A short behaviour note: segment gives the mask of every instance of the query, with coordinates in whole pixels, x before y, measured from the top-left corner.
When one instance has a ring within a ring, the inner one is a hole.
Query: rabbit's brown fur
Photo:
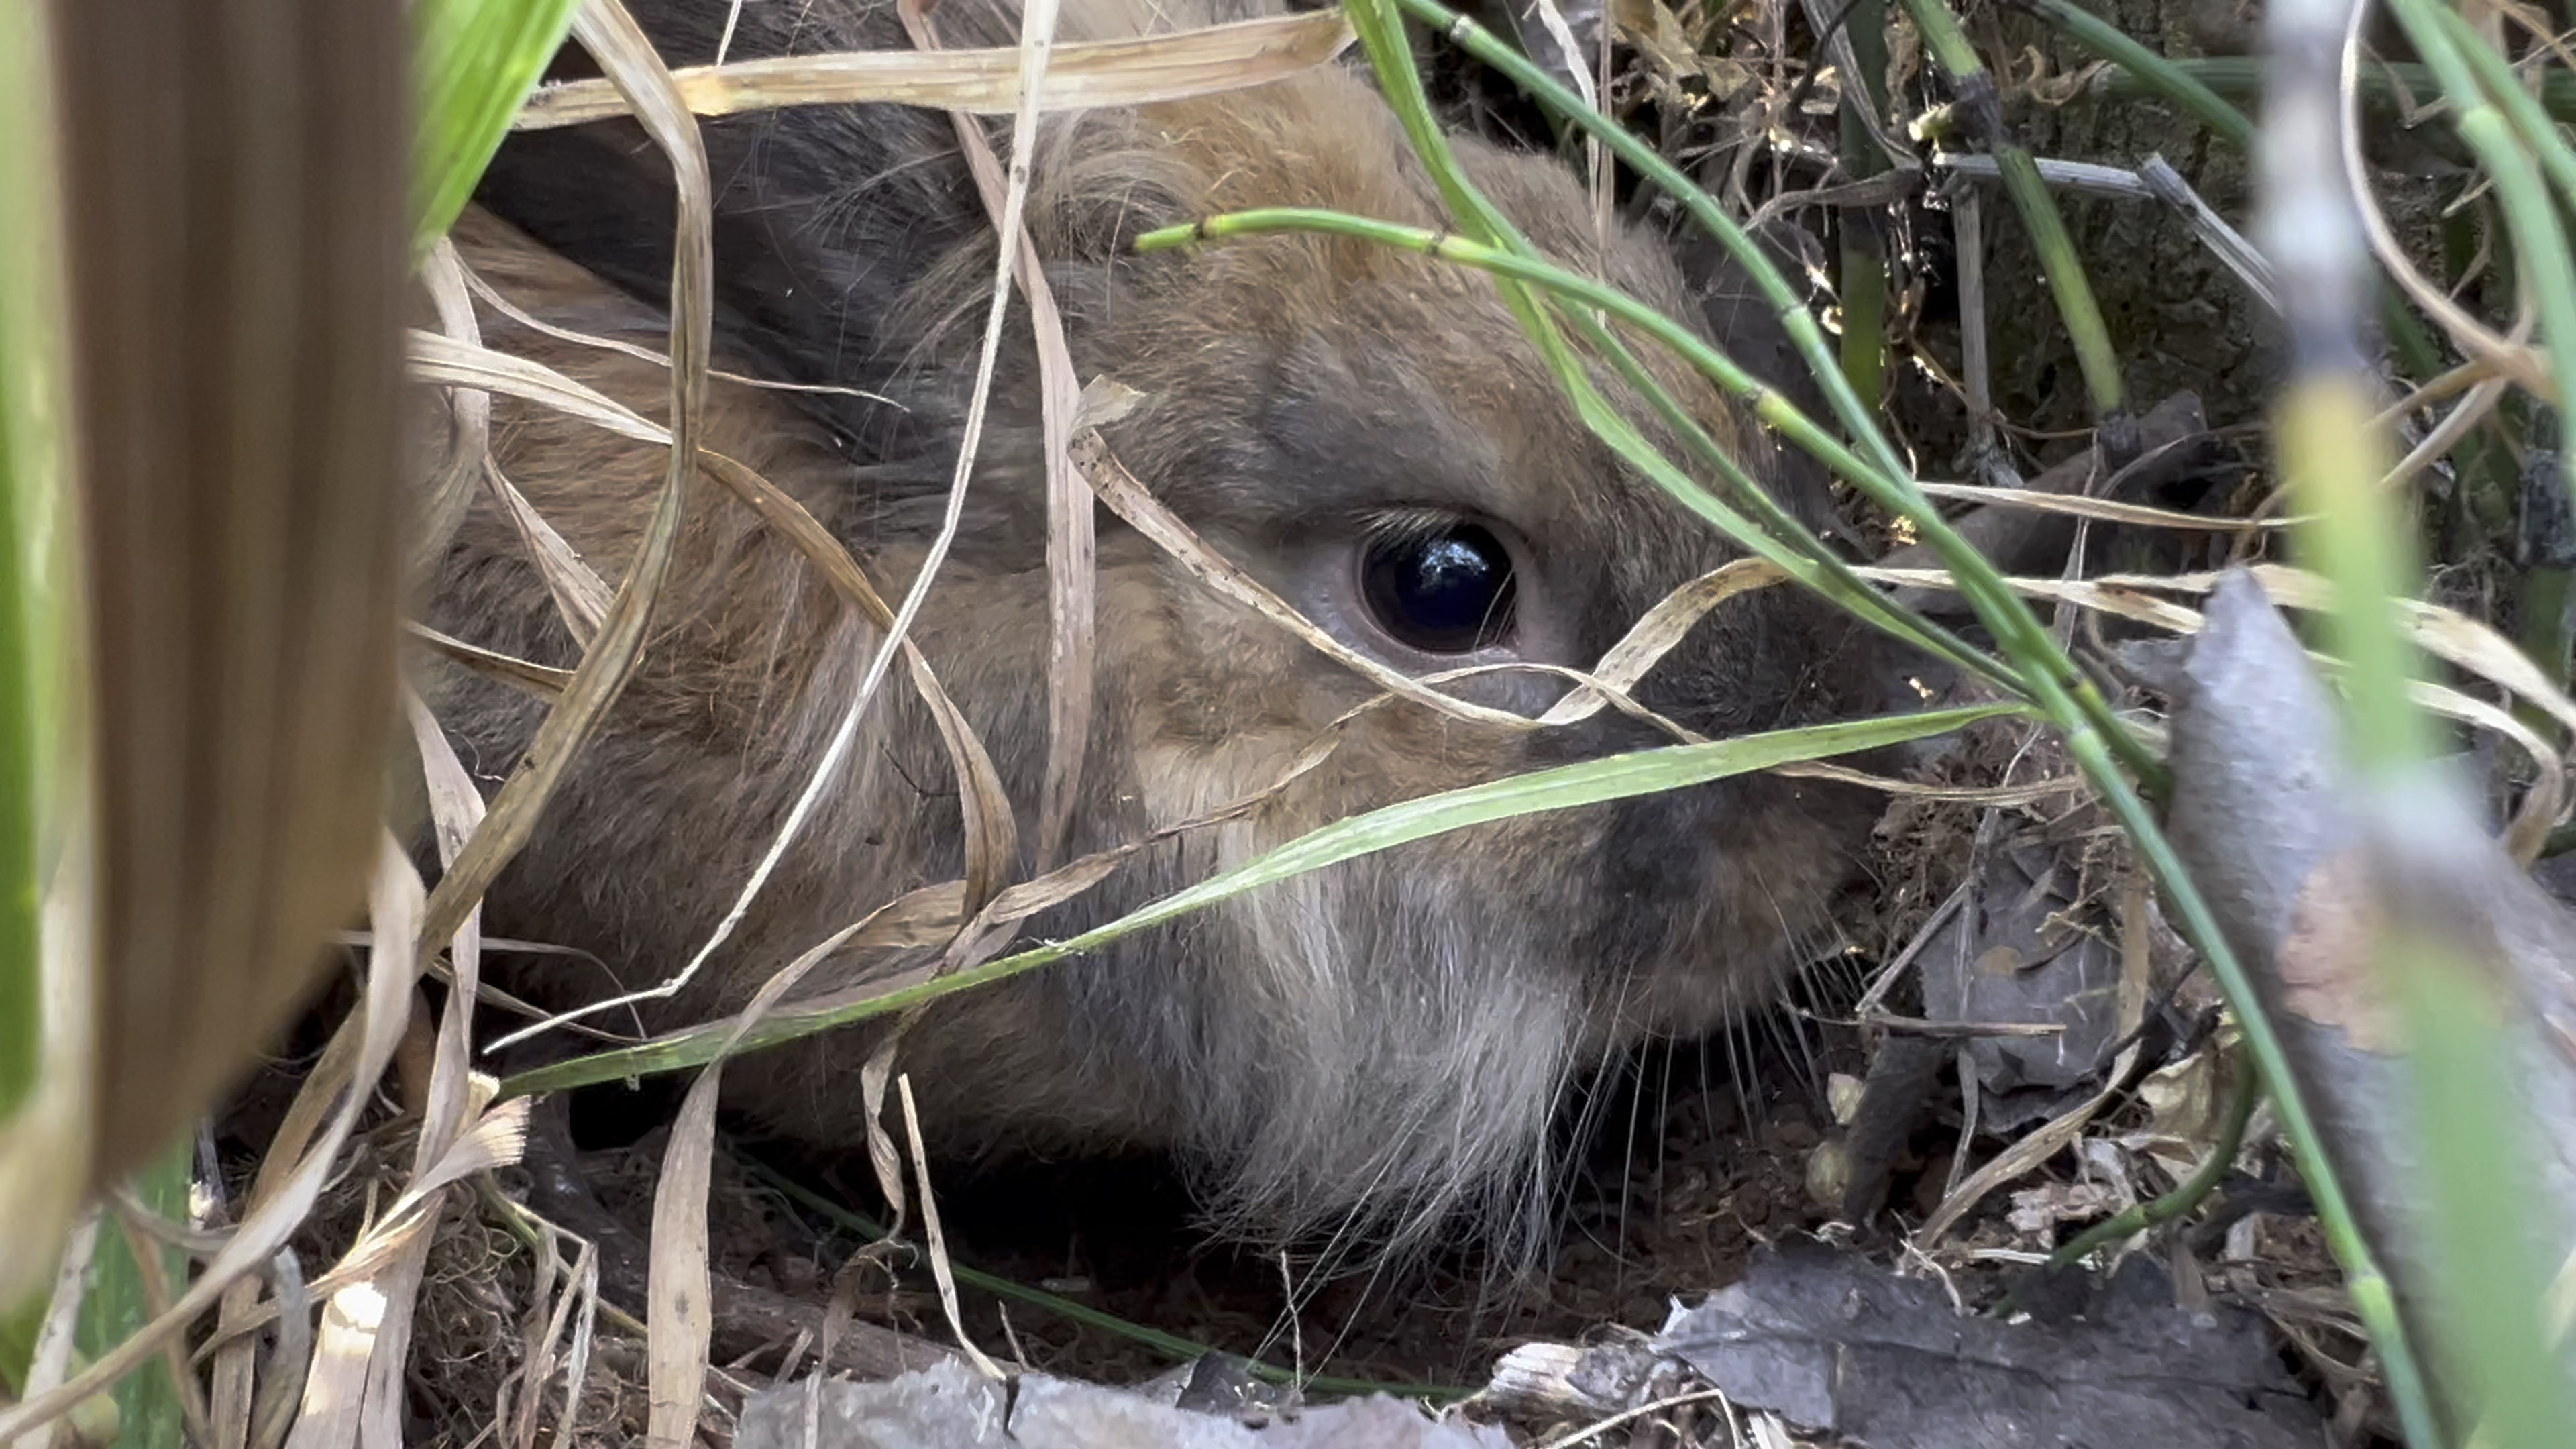
[[[929,1128],[951,1152],[1169,1149],[1227,1227],[1265,1235],[1347,1224],[1402,1232],[1465,1209],[1505,1228],[1538,1220],[1551,1110],[1571,1078],[1638,1038],[1704,1032],[1771,989],[1848,865],[1866,802],[1813,785],[1762,777],[1460,831],[1270,887],[1111,948],[936,1005],[901,1046]],[[1194,529],[1345,638],[1371,647],[1367,620],[1334,615],[1336,572],[1387,509],[1447,510],[1496,521],[1523,542],[1524,655],[1586,666],[1667,590],[1731,557],[1710,529],[1618,465],[1577,420],[1483,277],[1362,244],[1287,236],[1139,258],[1119,249],[1140,228],[1252,204],[1324,206],[1437,225],[1434,193],[1363,74],[1340,66],[1249,92],[1051,125],[1030,211],[1084,377],[1113,376],[1149,400],[1107,435],[1118,456]],[[903,406],[717,384],[703,442],[768,476],[846,541],[890,597],[914,575],[945,495],[993,257],[944,116],[861,108],[749,117],[708,127],[727,207],[719,242],[719,366],[880,389]],[[773,836],[848,702],[877,636],[743,506],[702,484],[640,669],[489,902],[492,929],[582,947],[629,987],[667,978],[705,941]],[[1271,783],[1328,723],[1375,693],[1363,679],[1218,596],[1104,512],[1099,546],[1098,699],[1070,852],[1124,843]],[[839,780],[705,980],[651,1014],[665,1028],[734,1007],[804,948],[905,890],[959,876],[962,835],[946,751],[899,672],[887,683]],[[1043,474],[1028,366],[1005,363],[964,530],[914,633],[1030,817],[1047,748]],[[559,326],[660,346],[660,314],[582,267],[658,297],[670,227],[653,155],[623,126],[513,141],[484,199],[546,243],[478,213],[460,231],[466,259],[504,294]],[[1400,703],[1368,714],[1327,762],[1257,814],[1154,847],[1096,890],[1028,924],[1033,936],[1068,936],[1335,818],[1452,786],[1665,741],[1609,711],[1573,729],[1507,733]],[[1709,734],[1781,727],[1853,707],[1869,674],[1861,642],[1817,605],[1777,588],[1723,606],[1646,680],[1646,703]],[[608,580],[618,578],[663,477],[663,456],[543,410],[502,404],[494,437],[498,466]],[[474,643],[565,666],[577,655],[506,516],[480,502],[430,590],[429,621]],[[1555,162],[1461,143],[1476,180],[1547,249],[1680,316],[1690,299],[1658,248],[1622,232],[1602,257],[1580,189]],[[859,1142],[864,1028],[746,1058],[725,1079],[729,1103],[771,1125],[824,1142]],[[876,0],[750,5],[734,54],[905,43]],[[497,781],[527,742],[538,705],[450,670],[434,696],[470,767]],[[488,337],[658,418],[668,377],[657,365],[543,337],[490,316]],[[634,6],[675,64],[706,59],[724,0]],[[1716,432],[1765,459],[1770,445],[1678,366],[1664,372]],[[518,985],[558,1003],[606,991],[598,971],[545,960]],[[1114,34],[1149,23],[1116,0],[1072,0],[1063,34]],[[1474,698],[1535,713],[1563,684],[1509,673],[1476,684]],[[1007,14],[973,34],[951,0],[951,44],[1008,36]],[[885,962],[859,960],[808,979],[820,991]],[[1004,353],[1029,353],[1024,312]]]

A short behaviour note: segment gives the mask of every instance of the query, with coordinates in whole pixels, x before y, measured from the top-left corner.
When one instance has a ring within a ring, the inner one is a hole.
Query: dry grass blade
[[[449,433],[445,462],[421,502],[407,551],[415,575],[427,577],[467,515],[479,476],[488,463],[491,403],[487,391],[462,386],[448,391]],[[420,275],[436,310],[442,333],[461,345],[480,348],[481,335],[463,265],[451,240],[442,237],[424,260]]]
[[[464,345],[442,335],[415,330],[407,332],[409,371],[416,380],[441,385],[481,388],[543,405],[638,441],[668,443],[669,432],[622,405],[552,369],[484,347]]]
[[[960,780],[962,813],[968,830],[970,871],[978,900],[997,889],[1012,852],[1008,806],[996,767],[917,647],[906,639],[901,648],[913,686],[933,714]],[[802,506],[742,464],[718,454],[701,453],[702,467],[794,546],[843,597],[879,628],[890,628],[895,615],[843,545]],[[594,1003],[571,1012],[546,1017],[489,1044],[494,1051],[548,1029],[578,1026],[579,1018],[673,994],[690,980],[693,965],[657,986]],[[554,386],[533,375],[545,370],[531,366],[504,369],[541,392]],[[954,936],[961,914],[953,903],[946,908],[943,940]],[[844,943],[859,946],[893,943],[887,939]],[[902,906],[923,894],[916,892],[892,904]],[[932,944],[933,940],[905,938],[909,944]],[[932,891],[958,889],[956,882]]]
[[[1096,568],[1093,499],[1072,468],[1069,445],[1082,394],[1061,318],[1034,242],[1022,227],[1002,234],[1008,209],[1008,182],[978,123],[962,111],[951,119],[990,220],[1013,253],[1013,272],[1029,307],[1040,366],[1042,426],[1047,487],[1050,646],[1048,655],[1049,747],[1041,782],[1035,860],[1039,871],[1053,868],[1066,841],[1090,733],[1094,678]],[[928,52],[940,48],[935,29],[918,0],[901,0],[897,10],[916,46]]]
[[[1119,516],[1173,556],[1212,590],[1258,613],[1386,691],[1464,721],[1523,729],[1535,728],[1535,720],[1444,695],[1335,640],[1235,564],[1210,549],[1198,535],[1160,503],[1110,452],[1094,426],[1086,426],[1073,443],[1073,459],[1094,493]],[[1096,381],[1086,389],[1086,424],[1104,420],[1101,401],[1112,394]]]
[[[621,339],[588,334],[556,325],[522,309],[494,289],[468,266],[462,269],[472,294],[528,330],[565,342],[628,356],[667,369],[669,356]],[[761,390],[843,396],[863,400],[908,412],[901,402],[875,392],[836,384],[781,382],[710,367],[709,377]]]
[[[929,1178],[918,1114],[908,1074],[897,1081],[914,1175],[919,1192],[927,1248],[944,1314],[958,1343],[979,1370],[997,1381],[1007,1377],[973,1342],[965,1331],[952,1269]]]
[[[616,0],[589,0],[575,20],[575,33],[634,106],[647,131],[671,158],[678,200],[670,314],[671,392],[670,466],[665,485],[599,633],[566,691],[493,801],[489,815],[430,897],[425,924],[433,940],[451,935],[494,878],[528,838],[548,797],[623,685],[639,654],[654,601],[669,568],[696,463],[710,349],[712,192],[703,143],[648,40]]]
[[[396,842],[380,835],[371,905],[371,928],[381,945],[370,957],[361,1013],[343,1026],[305,1081],[255,1184],[249,1209],[222,1249],[171,1308],[51,1392],[0,1410],[0,1444],[10,1441],[38,1424],[50,1422],[81,1399],[116,1382],[193,1323],[243,1278],[275,1253],[309,1214],[402,1032],[419,961],[410,944],[418,938],[424,900],[418,876]]]
[[[1299,15],[1264,18],[1147,38],[1064,45],[1035,89],[1036,109],[1043,112],[1150,104],[1212,94],[1280,79],[1331,60],[1350,44],[1351,32],[1337,9]],[[997,48],[942,52],[861,52],[772,58],[728,65],[686,68],[673,73],[689,108],[705,117],[808,104],[891,103],[995,115],[1014,114],[1022,97],[1020,50]],[[521,129],[541,129],[587,123],[630,113],[626,99],[604,82],[577,81],[542,89],[529,99],[516,125]]]
[[[107,0],[66,8],[52,38],[75,413],[69,421],[81,495],[99,809],[95,1181],[113,1180],[168,1142],[280,1027],[329,958],[324,943],[363,900],[394,695],[401,494],[361,483],[398,476],[398,317],[408,256],[404,30],[399,8],[318,1]],[[206,36],[223,35],[224,64],[210,63]]]
[[[1822,779],[1859,786],[1896,796],[1993,807],[2017,807],[2088,788],[2080,775],[2066,774],[2018,785],[1977,786],[1942,786],[1884,776],[1828,762],[1816,761],[1778,766],[1772,773],[1788,776]]]
[[[1016,856],[1016,833],[1008,797],[990,755],[936,677],[925,655],[908,639],[902,642],[903,657],[915,691],[932,713],[959,781],[961,812],[967,840],[967,885],[970,895],[982,901],[1000,888]],[[894,616],[845,547],[807,511],[749,468],[719,455],[706,455],[707,469],[785,538],[879,628],[890,628]]]
[[[409,1184],[402,1198],[353,1245],[335,1277],[348,1280],[331,1291],[289,1449],[398,1448],[414,1311],[444,1187],[461,1166],[516,1158],[504,1119],[490,1135],[478,1130],[472,1149],[458,1152],[472,1110],[468,1030],[480,972],[480,909],[468,913],[450,947],[452,993],[440,1022]],[[480,795],[426,705],[406,693],[406,714],[422,764],[441,863],[453,863],[480,824],[485,811]],[[518,1133],[524,1139],[523,1109]]]
[[[2527,344],[2498,334],[2455,300],[2448,289],[2424,276],[2390,226],[2378,200],[2362,150],[2357,81],[2362,21],[2371,7],[2355,5],[2342,52],[2340,151],[2346,186],[2374,256],[2412,302],[2437,323],[2461,351],[2506,376],[2537,398],[2556,403],[2558,391],[2545,357]]]
[[[2486,679],[2530,701],[2570,731],[2576,731],[2576,704],[2513,644],[2488,625],[2449,609],[2420,601],[2397,599],[2390,603],[2413,642],[2445,662]],[[2202,626],[2201,614],[2158,597],[2159,593],[2207,594],[2223,576],[2214,572],[2172,575],[2114,574],[2083,580],[2007,577],[2007,585],[2025,596],[2078,605],[2182,634],[2196,633]],[[2254,565],[2248,569],[2274,604],[2313,613],[2334,607],[2326,581],[2312,573],[2284,565]],[[1947,588],[1949,575],[1939,570],[1864,568],[1856,570],[1864,579],[1904,586]]]
[[[692,1085],[672,1125],[653,1199],[647,1315],[648,1420],[646,1442],[650,1449],[683,1449],[694,1437],[712,1333],[711,1304],[705,1209],[710,1182],[715,1108],[721,1077],[721,1063],[710,1065]]]
[[[414,621],[406,621],[406,631],[429,649],[465,667],[549,703],[559,698],[573,679],[572,671],[558,669],[475,646]]]
[[[648,1279],[647,1348],[649,1397],[647,1443],[653,1449],[683,1449],[694,1437],[712,1333],[712,1303],[705,1208],[711,1181],[714,1125],[725,1055],[812,969],[844,943],[838,938],[817,946],[774,975],[739,1013],[722,1025],[728,1034],[718,1053],[693,1082],[672,1125],[654,1196]],[[868,922],[862,922],[844,935],[859,934]]]
[[[596,637],[607,614],[613,594],[603,580],[535,508],[498,467],[487,459],[482,473],[503,506],[574,640],[586,650]]]
[[[514,1449],[533,1449],[548,1387],[559,1363],[565,1361],[566,1334],[575,1333],[574,1352],[579,1353],[579,1337],[575,1323],[575,1309],[595,1300],[597,1245],[583,1240],[570,1270],[560,1275],[562,1284],[549,1305],[541,1298],[532,1305],[528,1320],[533,1330],[506,1441]],[[581,1363],[568,1361],[565,1410],[555,1429],[554,1443],[568,1445],[583,1376]],[[540,1282],[554,1280],[560,1260],[555,1243],[562,1234],[550,1230],[543,1233],[547,1271]]]
[[[2576,705],[2521,650],[2485,624],[2440,606],[2397,598],[2390,604],[2412,641],[2444,661],[2523,697],[2576,736]],[[2511,740],[2531,761],[2536,774],[2507,827],[2507,847],[2525,864],[2532,860],[2569,804],[2568,756],[2508,711],[2445,686],[2419,680],[2408,684],[2409,696],[2421,707]],[[2200,613],[2155,595],[2160,592],[2206,594],[2222,575],[2202,573],[2178,575],[2107,575],[2088,580],[2008,578],[2004,581],[2017,592],[2122,618],[2185,636],[2204,627]],[[2283,565],[2256,565],[2248,569],[2274,604],[2316,613],[2334,607],[2324,580],[2311,573]],[[1945,587],[1949,576],[1940,570],[1860,568],[1862,578],[1911,587]],[[2312,653],[2320,668],[2334,669],[2336,661]]]
[[[1743,559],[1724,565],[1682,586],[1652,607],[1601,659],[1593,672],[1601,684],[1622,692],[1632,691],[1649,669],[1676,645],[1700,619],[1720,604],[1740,594],[1781,582],[1787,576],[1775,566],[1758,559]],[[1576,689],[1539,717],[1542,725],[1564,725],[1590,717],[1608,700],[1597,688]]]
[[[42,1398],[65,1380],[74,1354],[80,1304],[86,1292],[88,1270],[94,1255],[102,1215],[94,1206],[81,1214],[64,1241],[47,1308],[33,1344],[25,1375],[24,1392],[27,1398]],[[15,1443],[22,1449],[48,1449],[54,1426],[49,1420]]]
[[[656,987],[589,1006],[565,1019],[644,999],[671,996],[693,979],[745,919],[840,771],[892,661],[907,648],[912,627],[956,539],[985,426],[1010,292],[1013,248],[997,248],[992,292],[977,369],[941,523],[901,604],[877,644],[834,731],[766,850],[723,918],[679,972]],[[1014,126],[1014,156],[1000,233],[1015,236],[1025,206],[1035,131],[1034,87],[1044,77],[1055,17],[1055,0],[1033,0],[1023,10],[1020,60],[1026,85]],[[968,825],[968,890],[989,892],[1012,866],[1015,851],[1008,800],[995,777],[960,793]],[[973,737],[953,708],[942,714],[942,731],[953,754]]]
[[[2291,520],[2234,518],[2203,515],[2076,494],[2052,493],[2024,488],[2001,488],[1982,485],[1919,482],[1916,486],[1928,497],[2062,514],[2102,522],[2216,533],[2260,532],[2291,527]]]
[[[335,1294],[326,1302],[300,1411],[286,1449],[324,1449],[357,1443],[367,1373],[386,1310],[386,1297],[372,1284],[360,1284]]]

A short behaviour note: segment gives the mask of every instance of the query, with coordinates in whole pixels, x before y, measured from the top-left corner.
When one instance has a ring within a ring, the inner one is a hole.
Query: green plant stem
[[[2385,465],[2371,421],[2374,401],[2357,378],[2325,372],[2294,384],[2279,407],[2275,429],[2285,473],[2303,502],[2300,550],[2334,588],[2335,604],[2326,621],[2344,669],[2343,743],[2363,791],[2364,833],[2382,870],[2395,869],[2392,916],[2371,941],[2374,974],[2401,1009],[2424,1189],[2433,1228],[2435,1269],[2420,1283],[2440,1304],[2437,1346],[2484,1442],[2504,1447],[2551,1445],[2576,1414],[2547,1347],[2540,1293],[2552,1266],[2535,1262],[2522,1212],[2531,1198],[2514,1142],[2525,1139],[2502,1065],[2513,1054],[2502,1038],[2500,1006],[2488,986],[2496,968],[2479,962],[2438,890],[2417,899],[2404,872],[2415,795],[2443,788],[2433,764],[2439,744],[2433,725],[2408,695],[2421,661],[2397,617],[2395,600],[2412,596],[2419,573],[2405,522],[2377,484]]]
[[[2005,191],[2023,220],[2077,357],[2096,419],[2118,414],[2125,405],[2125,389],[2106,325],[2064,221],[2029,152],[2012,138],[2003,122],[2000,101],[1991,76],[1959,22],[1943,0],[1905,0],[1927,49],[1946,74],[1971,135],[1995,158]]]
[[[1860,580],[1845,561],[1793,519],[1647,374],[1630,349],[1586,310],[1562,316],[1731,487],[1738,501],[1770,526],[1768,531],[1753,529],[1664,457],[1602,397],[1553,324],[1559,319],[1513,279],[1503,278],[1500,293],[1591,430],[1662,488],[1742,545],[1854,611],[1868,622],[2010,692],[2019,693],[2017,681],[1943,629],[1895,606]],[[1448,209],[1471,239],[1509,254],[1536,260],[1538,254],[1514,223],[1477,190],[1448,150],[1444,130],[1425,102],[1398,11],[1367,0],[1350,0],[1346,7],[1361,43],[1379,70],[1387,100],[1439,186]],[[1665,173],[1672,169],[1621,127],[1595,130],[1596,114],[1516,49],[1495,44],[1572,103],[1562,112],[1633,163],[1649,155]],[[1765,285],[1793,330],[1803,327],[1816,356],[1825,355],[1821,330],[1775,272],[1764,272]],[[1738,228],[1728,246],[1760,255]]]
[[[2063,1271],[2096,1250],[2184,1216],[2196,1209],[2224,1177],[2242,1144],[2244,1134],[2261,1094],[2261,1075],[2248,1064],[2240,1064],[2232,1084],[2224,1118],[2210,1154],[2187,1180],[2159,1198],[2136,1204],[2112,1218],[2091,1227],[2056,1250],[2045,1263],[2045,1272]]]
[[[1841,352],[1844,371],[1856,395],[1872,400],[1882,397],[1889,282],[1885,228],[1879,211],[1854,208],[1839,213],[1840,247],[1838,286],[1842,321]],[[1884,173],[1888,163],[1867,121],[1886,118],[1888,110],[1885,81],[1887,61],[1885,0],[1852,0],[1843,24],[1858,74],[1844,80],[1839,136],[1841,160],[1849,180],[1865,180]]]
[[[2158,60],[2197,89],[2214,98],[2258,99],[2262,90],[2262,61],[2255,56]],[[2432,69],[2419,63],[2365,60],[2358,75],[2358,95],[2365,105],[2386,113],[2397,113],[2401,99],[2414,103],[2439,89]],[[2543,82],[2539,104],[2554,120],[2576,122],[2576,73],[2553,66],[2539,72]],[[2122,99],[2150,93],[2165,94],[2167,88],[2154,77],[2122,62],[2120,68],[2104,73],[2091,84],[2093,92],[2106,98]],[[2022,0],[2032,10],[2055,22],[2054,11],[2075,9],[2065,0]]]
[[[1212,1346],[1120,1317],[1091,1306],[953,1261],[949,1269],[958,1283],[1013,1300],[1142,1345],[1181,1363],[1219,1353]],[[1256,1359],[1238,1358],[1249,1374],[1264,1381],[1327,1394],[1357,1396],[1381,1393],[1446,1404],[1471,1396],[1472,1390],[1452,1385],[1394,1383],[1333,1376],[1305,1375]],[[797,1204],[873,1244],[891,1241],[883,1224],[827,1198],[757,1158],[741,1158],[753,1177]],[[893,1244],[919,1257],[922,1248],[908,1240],[892,1239]]]

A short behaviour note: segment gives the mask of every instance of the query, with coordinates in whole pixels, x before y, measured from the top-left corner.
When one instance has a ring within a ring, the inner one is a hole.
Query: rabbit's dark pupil
[[[1466,653],[1509,635],[1515,589],[1509,552],[1491,532],[1477,525],[1461,523],[1438,532],[1385,539],[1371,546],[1363,574],[1367,602],[1379,625],[1407,645],[1430,653]]]

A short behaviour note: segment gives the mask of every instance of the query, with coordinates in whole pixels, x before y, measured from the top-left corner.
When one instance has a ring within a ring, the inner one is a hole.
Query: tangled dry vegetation
[[[517,780],[488,806],[423,708],[411,711],[448,872],[427,894],[391,860],[343,977],[197,1146],[189,1229],[120,1197],[79,1242],[123,1234],[142,1262],[181,1262],[287,1190],[346,1081],[357,1126],[292,1238],[168,1343],[162,1360],[192,1440],[212,1444],[445,1443],[732,1442],[747,1398],[824,1364],[875,1376],[968,1355],[1069,1377],[1135,1383],[1181,1363],[1282,1414],[1281,1368],[1317,1399],[1378,1387],[1439,1398],[1482,1389],[1469,1411],[1544,1440],[1602,1421],[1603,1442],[1791,1443],[1787,1404],[1738,1407],[1683,1355],[1662,1357],[1627,1412],[1562,1390],[1577,1345],[1632,1346],[1772,1248],[1819,1241],[1974,1307],[2015,1306],[2052,1323],[2142,1273],[2170,1301],[2259,1320],[2265,1392],[2308,1397],[2344,1445],[2394,1435],[2374,1358],[2230,1013],[2060,737],[2022,717],[1985,721],[1888,780],[1869,896],[1849,903],[1798,994],[1727,1041],[1644,1054],[1588,1104],[1605,1129],[1566,1191],[1567,1236],[1535,1281],[1496,1284],[1472,1261],[1427,1259],[1385,1279],[1316,1279],[1304,1264],[1190,1247],[1168,1188],[1112,1171],[1037,1195],[1011,1180],[934,1194],[913,1163],[897,1087],[875,1184],[842,1182],[722,1132],[708,1068],[650,1131],[576,1130],[560,1099],[499,1095],[481,1051],[520,1023],[506,1000],[463,1011],[487,952],[472,906],[544,790]],[[2224,564],[2255,563],[2274,602],[2314,610],[2317,580],[2279,565],[2290,508],[2259,435],[2272,396],[2275,277],[2228,222],[2249,208],[2240,146],[2092,49],[2053,2],[1969,8],[1966,31],[2066,213],[2126,381],[2121,438],[2097,448],[2087,372],[1986,154],[1909,16],[1874,3],[1615,0],[1485,16],[1701,181],[1784,259],[1843,337],[1883,337],[1880,394],[1919,475],[2001,557],[2071,523],[2079,564],[2013,580],[2145,730],[2158,727],[2129,667],[2141,641],[2192,634]],[[2420,267],[2469,363],[2388,372],[2438,599],[2408,622],[2451,673],[2420,698],[2470,729],[2521,858],[2539,855],[2565,797],[2557,731],[2576,728],[2561,670],[2566,539],[2532,521],[2550,456],[2543,410],[2512,391],[2530,355],[2496,213],[2405,85],[2369,72],[2369,174],[2389,209],[2387,249]],[[1017,56],[918,54],[868,70],[673,76],[603,2],[580,32],[610,78],[541,91],[523,125],[632,111],[680,157],[687,114],[841,95],[1010,113]],[[666,432],[481,344],[478,321],[511,304],[442,251],[423,268],[435,324],[413,335],[412,374],[447,389],[466,462],[425,506],[431,532],[454,525],[494,392],[544,402],[637,437]],[[1114,56],[1059,49],[1050,79],[1103,102],[1346,61],[1340,14],[1324,10],[1244,38],[1175,37]],[[639,645],[655,552],[625,581],[598,578],[532,515],[528,538],[563,599],[589,602],[591,651],[569,676],[426,636],[418,642],[554,697],[553,738],[574,744]],[[1545,145],[1546,114],[1440,36],[1424,37],[1436,101],[1467,125]],[[2184,60],[2243,54],[2256,17],[2180,5],[2122,9],[2120,26]],[[1840,510],[1868,577],[1931,604],[1945,575],[1902,550],[1915,534],[1847,489]],[[1016,924],[1114,865],[1086,860],[998,895],[975,922],[943,924],[999,956]],[[2147,1206],[2208,1168],[2217,1186],[2181,1219],[2110,1235],[2068,1276],[2040,1268],[2080,1233]],[[895,617],[838,547],[749,478],[719,479]],[[2554,20],[2501,5],[2485,21],[2557,83]],[[1853,75],[1885,79],[1884,131],[1852,134],[1841,100]],[[1186,557],[1198,542],[1138,491],[1112,505]],[[1794,398],[1817,397],[1787,352],[1742,360]],[[1888,264],[1866,297],[1826,290],[1857,255]],[[1702,278],[1716,261],[1668,201],[1654,203]],[[896,1193],[898,1238],[835,1206],[875,1200]],[[705,179],[679,162],[686,226],[705,226]],[[416,991],[404,941],[453,942]],[[703,342],[672,354],[680,394],[705,380]],[[705,275],[682,268],[678,312],[703,316]],[[1493,1379],[1499,1355],[1552,1385]],[[937,689],[919,668],[884,687]],[[1017,204],[987,167],[996,212]]]

